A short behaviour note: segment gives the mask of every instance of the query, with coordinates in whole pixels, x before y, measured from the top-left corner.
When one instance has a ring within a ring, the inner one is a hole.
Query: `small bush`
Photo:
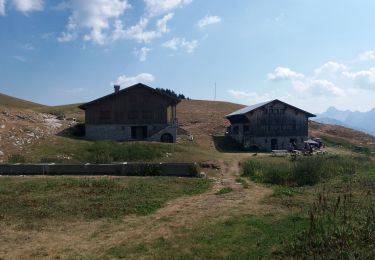
[[[20,154],[12,154],[8,156],[8,163],[26,163],[26,157]]]
[[[339,195],[329,194],[323,191],[318,196],[318,197],[309,210],[309,227],[298,234],[293,239],[286,242],[282,252],[283,258],[302,259],[375,259],[375,206],[374,202],[369,195],[359,200],[355,198],[348,190]]]

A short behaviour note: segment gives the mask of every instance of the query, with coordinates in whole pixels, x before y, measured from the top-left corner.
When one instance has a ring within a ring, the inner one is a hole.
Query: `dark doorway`
[[[138,140],[147,139],[147,126],[132,126],[131,129],[131,138],[135,140]]]
[[[276,139],[271,139],[271,150],[277,150],[278,148],[278,140]]]
[[[161,138],[161,142],[168,143],[173,143],[173,136],[171,134],[167,133],[166,133],[162,135]]]

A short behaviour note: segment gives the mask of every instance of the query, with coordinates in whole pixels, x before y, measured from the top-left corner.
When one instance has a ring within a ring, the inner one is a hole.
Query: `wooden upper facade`
[[[226,116],[226,117],[231,123],[231,134],[234,135],[241,133],[241,135],[256,137],[261,137],[270,136],[274,137],[285,136],[308,136],[308,117],[314,117],[315,115],[276,99],[268,102],[261,103],[238,110]]]
[[[115,88],[115,92],[111,94],[87,103],[80,106],[81,109],[85,110],[86,118],[86,124],[97,125],[104,124],[139,125],[147,125],[154,124],[165,125],[176,124],[176,106],[181,100],[161,92],[141,83],[140,83],[121,90]]]

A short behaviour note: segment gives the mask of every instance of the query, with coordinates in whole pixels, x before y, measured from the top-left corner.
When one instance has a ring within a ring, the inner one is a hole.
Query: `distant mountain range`
[[[326,112],[317,115],[313,120],[321,123],[341,125],[347,127],[359,130],[375,136],[375,108],[367,112],[361,112],[355,111],[355,112],[348,110],[343,111],[339,110],[334,107],[329,107]]]

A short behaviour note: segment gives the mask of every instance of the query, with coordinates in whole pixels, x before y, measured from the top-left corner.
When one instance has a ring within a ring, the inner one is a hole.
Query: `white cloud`
[[[184,49],[187,53],[192,53],[198,45],[198,41],[196,40],[188,41],[184,38],[180,38],[176,37],[178,38],[174,38],[162,44],[163,47],[168,48],[174,50]]]
[[[57,11],[63,11],[68,9],[72,7],[71,6],[70,2],[66,1],[63,1],[61,2],[51,8]]]
[[[307,95],[316,96],[323,96],[327,95],[334,96],[343,96],[347,93],[346,92],[343,88],[338,87],[337,85],[330,81],[323,79],[315,80],[311,79],[308,79],[304,80],[293,80],[292,83],[293,89],[305,96]]]
[[[39,11],[43,10],[44,4],[43,0],[12,0],[13,4],[16,9],[17,10],[22,12]]]
[[[315,75],[316,74],[331,73],[335,73],[347,70],[348,68],[346,65],[331,61],[329,61],[318,68],[314,70]]]
[[[160,19],[156,21],[156,28],[153,30],[146,30],[149,23],[149,19],[142,17],[137,24],[126,29],[124,29],[122,22],[118,19],[115,24],[115,29],[113,33],[112,40],[123,39],[132,39],[142,43],[148,43],[157,38],[161,37],[161,36],[166,33],[170,31],[167,25],[169,21],[173,18],[174,14],[170,13]]]
[[[13,7],[18,11],[26,13],[28,12],[35,11],[39,11],[43,10],[44,6],[44,1],[42,0],[11,0]],[[9,1],[5,0],[0,0],[0,15],[5,15],[5,11],[6,3]]]
[[[197,25],[199,26],[197,27],[203,28],[208,27],[206,26],[210,25],[214,24],[219,23],[221,22],[221,18],[219,16],[215,16],[207,15],[205,17],[198,21]]]
[[[356,60],[353,61],[356,62],[361,62],[370,60],[374,60],[375,58],[375,51],[371,50],[365,52],[360,54]]]
[[[301,78],[305,77],[303,76],[305,75],[296,72],[286,67],[277,67],[273,72],[268,74],[268,79],[272,81],[291,80]]]
[[[71,0],[69,7],[72,9],[72,13],[69,19],[66,31],[62,33],[58,40],[62,42],[67,41],[71,41],[77,38],[77,28],[83,28],[88,29],[89,33],[84,36],[85,41],[92,41],[99,44],[105,44],[108,40],[108,36],[105,30],[109,29],[113,19],[120,17],[130,6],[127,0],[89,0],[91,1],[83,0]]]
[[[27,58],[23,56],[16,55],[12,57],[15,59],[16,59],[16,60],[24,63],[27,62]]]
[[[83,92],[84,92],[85,89],[80,87],[81,88],[69,89],[64,91],[64,94],[67,95],[71,96],[79,94]]]
[[[303,93],[309,90],[310,86],[306,82],[299,80],[293,80],[292,83],[293,88],[297,91]]]
[[[56,39],[60,42],[67,42],[75,40],[78,37],[77,26],[75,22],[73,17],[71,16],[69,19],[68,23],[66,27],[66,31],[62,32],[60,36]]]
[[[328,93],[334,96],[344,96],[345,94],[345,90],[337,86],[333,83],[327,80],[316,80],[312,81],[312,85],[313,89],[314,87],[319,89],[323,92],[322,94]]]
[[[145,61],[147,58],[148,52],[152,51],[150,50],[152,49],[145,47],[143,47],[139,49],[135,49],[135,55],[140,59],[138,60],[142,62]]]
[[[375,67],[374,67],[367,70],[364,70],[356,72],[351,72],[347,71],[343,72],[343,75],[347,78],[355,80],[362,82],[371,84],[375,83]]]
[[[30,43],[26,43],[22,45],[21,48],[26,50],[30,50],[30,51],[35,49],[35,47]]]
[[[274,20],[276,23],[280,23],[281,22],[285,19],[286,15],[284,13],[280,13],[277,17],[274,18]]]
[[[139,83],[143,83],[152,82],[156,79],[155,78],[152,74],[146,73],[142,73],[132,77],[129,77],[125,75],[119,76],[116,81],[116,84],[121,86],[126,87]]]
[[[5,4],[6,0],[0,0],[0,15],[5,15]]]
[[[152,16],[158,15],[172,11],[173,9],[185,7],[184,6],[189,4],[193,1],[191,0],[144,0],[146,7],[147,12]]]
[[[258,94],[255,92],[249,92],[241,91],[230,89],[226,91],[233,97],[238,99],[242,99],[253,98],[258,97]]]

